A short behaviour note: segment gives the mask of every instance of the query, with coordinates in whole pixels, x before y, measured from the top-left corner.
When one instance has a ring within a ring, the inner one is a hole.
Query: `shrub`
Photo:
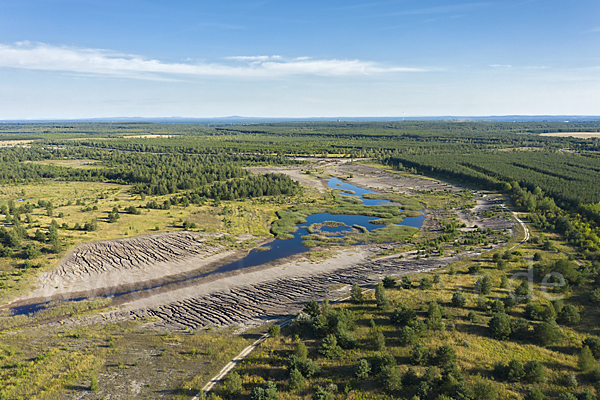
[[[96,376],[92,376],[91,379],[91,381],[89,389],[91,391],[98,391],[99,387],[98,385],[98,381]]]
[[[456,353],[454,349],[449,345],[442,345],[436,350],[435,357],[436,362],[440,367],[444,367],[448,365],[456,363]]]
[[[303,342],[298,342],[294,350],[294,355],[299,359],[304,362],[307,358],[308,354],[308,350],[306,346]]]
[[[313,299],[311,299],[307,304],[303,311],[305,313],[309,315],[313,318],[315,318],[320,315],[320,309],[318,303]]]
[[[578,366],[581,371],[586,372],[590,371],[594,368],[595,360],[593,356],[592,352],[588,346],[584,346],[581,350],[578,357]]]
[[[476,282],[475,287],[476,292],[481,294],[484,295],[488,295],[491,293],[492,287],[492,280],[490,276],[486,274]]]
[[[360,359],[358,363],[355,368],[355,374],[356,378],[361,379],[368,379],[371,372],[371,366],[369,362],[365,359]]]
[[[428,312],[428,317],[427,324],[430,329],[435,330],[440,330],[444,327],[442,320],[442,309],[437,302],[434,301],[429,303]]]
[[[290,390],[295,390],[303,388],[305,385],[305,380],[301,372],[297,369],[293,369],[290,373]]]
[[[477,264],[476,264],[469,266],[468,270],[470,274],[477,274],[481,272],[481,265]]]
[[[411,363],[414,365],[426,365],[428,361],[429,357],[429,349],[425,345],[421,343],[417,343],[413,348],[411,354]]]
[[[532,326],[525,319],[519,318],[511,321],[511,331],[512,329],[511,337],[515,339],[520,340],[526,341],[530,339],[531,335],[530,327]]]
[[[542,383],[546,381],[546,373],[541,363],[536,360],[533,360],[526,363],[523,368],[525,373],[524,380],[531,383]]]
[[[373,372],[378,374],[384,366],[395,366],[396,364],[396,360],[394,356],[388,353],[382,354],[377,352],[372,363],[372,368]]]
[[[419,380],[418,376],[413,367],[409,367],[406,373],[403,375],[402,380],[402,385],[405,386],[411,386],[416,384],[420,381]]]
[[[342,348],[337,344],[337,340],[334,334],[330,334],[323,339],[322,348],[320,351],[321,354],[327,358],[333,359],[338,358],[342,355]]]
[[[583,342],[583,346],[585,346],[589,347],[593,354],[595,358],[600,358],[600,338],[596,337],[587,337]]]
[[[545,346],[552,344],[558,341],[562,340],[563,336],[561,331],[554,321],[550,322],[543,322],[539,324],[534,327],[533,335],[536,340],[540,345]]]
[[[377,307],[377,309],[381,310],[385,310],[389,309],[390,305],[389,299],[388,299],[382,282],[381,282],[377,284],[375,291],[375,295]]]
[[[505,371],[505,376],[508,381],[513,382],[520,382],[525,376],[525,372],[523,368],[521,363],[517,360],[513,359],[507,365]]]
[[[415,310],[402,304],[399,304],[391,317],[391,321],[395,324],[399,326],[403,326],[408,324],[415,320],[416,320],[417,316]]]
[[[540,389],[536,388],[532,390],[525,396],[525,400],[545,400],[546,398],[546,396],[542,393]]]
[[[572,305],[565,305],[562,309],[558,316],[558,322],[565,325],[577,325],[580,321],[580,316],[576,308]]]
[[[233,397],[239,395],[242,391],[243,387],[242,386],[242,379],[238,373],[232,370],[227,376],[224,382],[223,389],[224,392],[227,397]]]
[[[452,305],[455,307],[464,307],[466,303],[466,299],[464,295],[459,291],[457,291],[453,294],[452,299]]]
[[[574,395],[570,393],[561,393],[557,398],[557,400],[577,400],[577,397]],[[573,376],[572,374],[571,376]]]
[[[498,397],[498,388],[495,384],[485,379],[481,378],[476,380],[473,386],[473,394],[475,399],[480,400],[496,400]]]
[[[318,386],[316,391],[312,398],[314,400],[334,400],[334,396],[329,392],[322,387]]]
[[[380,380],[383,387],[386,392],[390,393],[399,392],[402,388],[401,377],[399,369],[395,366],[388,366],[390,365],[381,367],[380,376]]]
[[[280,335],[280,327],[278,324],[274,324],[269,327],[268,332],[271,337],[276,337]]]
[[[503,313],[496,313],[490,321],[488,325],[490,330],[491,336],[496,339],[501,340],[506,340],[510,335],[512,331],[510,318],[507,314]]]
[[[395,286],[396,284],[396,279],[390,276],[385,276],[382,283],[385,288],[391,288]]]
[[[540,321],[543,320],[543,312],[544,310],[542,306],[538,303],[529,302],[526,306],[525,309],[525,314],[528,319],[536,321]]]
[[[352,287],[350,299],[352,303],[357,304],[362,304],[364,300],[363,299],[363,295],[362,290],[359,286],[359,285],[355,283]]]
[[[479,322],[479,318],[477,314],[474,311],[470,310],[467,316],[467,320],[468,320],[474,323],[478,323]]]
[[[490,310],[493,313],[504,313],[505,311],[504,303],[503,302],[499,300],[496,300],[492,302],[491,301]]]
[[[414,344],[417,338],[417,336],[413,328],[409,326],[406,326],[401,329],[399,340],[400,338],[400,344],[403,346],[408,346]]]
[[[596,305],[600,305],[600,288],[597,288],[595,289],[589,293],[589,298],[590,302]]]
[[[433,286],[432,282],[431,281],[428,277],[423,277],[420,281],[420,289],[423,290],[428,290],[432,288]]]
[[[383,334],[380,330],[375,330],[372,334],[372,343],[376,350],[381,351],[385,349],[385,338]]]
[[[250,399],[253,400],[279,400],[279,394],[277,393],[277,389],[275,383],[269,380],[263,387],[255,387],[252,392]]]
[[[408,276],[403,276],[402,278],[402,282],[401,284],[403,289],[411,289],[412,287],[412,281],[410,277]]]

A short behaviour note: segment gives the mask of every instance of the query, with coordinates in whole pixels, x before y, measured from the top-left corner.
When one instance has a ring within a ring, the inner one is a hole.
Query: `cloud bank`
[[[410,72],[422,72],[426,69],[388,66],[369,61],[328,59],[314,59],[307,57],[287,59],[280,56],[241,56],[229,57],[219,63],[168,63],[135,55],[121,54],[100,49],[85,49],[50,45],[42,43],[20,42],[12,45],[0,44],[0,67],[66,72],[143,79],[165,79],[166,76],[229,77],[252,77],[265,78],[298,75],[335,76],[370,75]]]

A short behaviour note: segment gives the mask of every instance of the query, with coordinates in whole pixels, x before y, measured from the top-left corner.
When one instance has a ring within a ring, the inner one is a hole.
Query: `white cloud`
[[[509,64],[504,65],[500,64],[494,64],[490,65],[490,67],[497,68],[512,68],[512,65],[507,65]]]
[[[188,76],[255,77],[267,78],[277,76],[303,75],[336,76],[367,75],[408,72],[421,72],[427,70],[420,68],[411,68],[386,66],[370,61],[327,59],[317,60],[306,57],[287,59],[280,56],[242,56],[228,57],[229,63],[167,63],[152,59],[146,59],[137,55],[120,54],[100,49],[84,49],[61,46],[54,46],[42,43],[20,42],[13,45],[0,44],[0,67],[54,71],[145,79],[164,79],[166,75]]]

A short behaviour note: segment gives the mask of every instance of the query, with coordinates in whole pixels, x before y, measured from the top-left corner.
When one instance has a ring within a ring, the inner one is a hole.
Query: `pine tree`
[[[376,301],[377,305],[378,310],[386,310],[390,308],[390,303],[385,292],[385,290],[382,282],[379,282],[376,287],[375,294]]]
[[[357,283],[354,283],[351,290],[351,296],[350,298],[352,303],[357,304],[362,304],[363,302],[363,295],[362,290]]]
[[[595,365],[595,360],[591,351],[588,346],[584,346],[580,352],[578,358],[578,366],[581,371],[587,372],[593,369]]]

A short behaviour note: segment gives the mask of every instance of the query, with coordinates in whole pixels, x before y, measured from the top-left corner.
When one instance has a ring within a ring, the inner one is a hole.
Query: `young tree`
[[[510,318],[507,314],[503,313],[496,313],[492,318],[488,324],[490,331],[492,337],[499,340],[507,340],[511,333],[511,323]]]
[[[523,368],[525,373],[524,380],[530,383],[542,383],[546,381],[546,373],[541,363],[536,360],[533,360],[526,362]]]
[[[353,283],[355,284],[352,286],[350,299],[352,303],[357,304],[362,304],[363,302],[363,295],[362,290],[357,283]]]
[[[390,305],[389,299],[388,299],[382,282],[381,282],[377,284],[375,291],[375,296],[378,310],[385,310],[389,309]]]
[[[385,391],[389,393],[399,392],[402,388],[402,380],[401,375],[399,369],[395,366],[382,366],[380,373],[380,380]]]
[[[268,332],[271,337],[276,337],[280,335],[280,327],[278,324],[274,324],[269,327]]]
[[[453,294],[452,299],[452,305],[455,307],[460,307],[460,308],[464,307],[466,303],[466,299],[464,295],[458,290]]]
[[[488,295],[491,293],[492,287],[492,280],[490,276],[486,274],[476,282],[475,288],[477,292],[483,295]]]
[[[372,333],[372,341],[374,346],[377,351],[383,351],[385,348],[385,337],[382,332],[378,329]]]
[[[238,395],[243,391],[242,383],[242,379],[238,373],[232,370],[227,376],[224,382],[223,389],[226,396],[230,398]]]
[[[558,316],[558,322],[562,324],[571,326],[580,323],[580,316],[577,308],[571,305],[565,305],[562,309]]]
[[[305,380],[301,372],[298,369],[294,369],[290,371],[290,390],[295,390],[304,388],[305,384]]]
[[[299,358],[302,362],[306,360],[308,355],[308,351],[307,347],[303,342],[299,342],[296,346],[294,351],[294,355]]]
[[[427,324],[430,329],[435,330],[441,330],[444,325],[442,321],[442,310],[438,303],[434,301],[429,303],[428,314]]]
[[[454,349],[449,345],[442,345],[436,350],[435,357],[436,362],[438,366],[443,367],[447,366],[456,362],[456,353]]]
[[[337,340],[334,334],[330,334],[323,339],[322,348],[320,351],[321,354],[327,358],[333,359],[338,358],[342,355],[342,348],[337,344]]]
[[[355,368],[355,374],[356,378],[363,380],[368,378],[370,376],[371,370],[371,366],[367,360],[365,359],[360,359],[358,363]]]
[[[417,343],[413,348],[411,352],[411,363],[414,365],[426,365],[429,359],[429,349],[425,345],[421,343]]]
[[[540,345],[545,346],[552,344],[562,339],[563,335],[560,329],[555,322],[551,321],[552,322],[543,322],[538,324],[534,327],[533,336]]]
[[[584,346],[580,352],[578,358],[578,366],[581,371],[585,372],[589,372],[594,368],[595,364],[595,360],[593,356],[592,352],[588,346]]]
[[[391,276],[385,276],[382,283],[385,288],[391,288],[395,286],[396,284],[396,279]]]
[[[313,299],[311,299],[307,304],[303,311],[305,313],[309,315],[313,318],[316,318],[321,313],[320,310],[318,303]]]

